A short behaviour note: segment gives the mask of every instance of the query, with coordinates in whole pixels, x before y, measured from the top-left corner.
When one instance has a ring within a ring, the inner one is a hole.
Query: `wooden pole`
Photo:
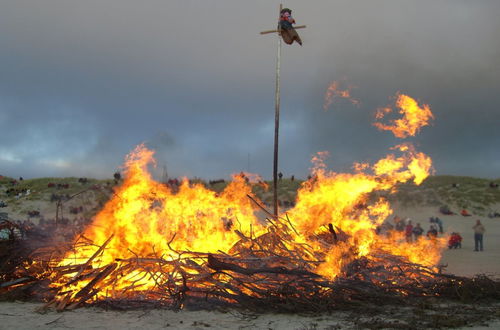
[[[273,173],[273,213],[275,218],[277,218],[279,213],[278,200],[278,167],[279,145],[279,126],[280,104],[280,70],[281,48],[281,26],[282,25],[278,24],[277,32],[278,39],[278,43],[276,65],[275,97],[275,123],[274,146]],[[279,9],[279,14],[278,16],[279,18],[284,5],[280,4]]]
[[[281,47],[281,28],[278,24],[278,43],[276,65],[276,74],[275,97],[275,123],[274,146],[273,176],[273,189],[274,215],[276,219],[279,213],[278,204],[278,171],[279,137],[279,126],[280,104],[280,69]],[[282,4],[280,4],[280,14],[282,9]]]
[[[281,33],[281,25],[279,22],[276,30],[270,30],[259,32],[262,34],[277,33],[278,39],[278,44],[276,64],[276,71],[275,94],[275,123],[274,146],[273,174],[273,199],[274,217],[277,218],[279,213],[278,202],[278,165],[279,143],[279,124],[280,102],[280,69],[281,47],[282,40]],[[281,11],[284,5],[280,4],[279,11],[279,20],[281,17]],[[300,26],[296,26],[295,29],[302,28],[306,28],[305,24]]]

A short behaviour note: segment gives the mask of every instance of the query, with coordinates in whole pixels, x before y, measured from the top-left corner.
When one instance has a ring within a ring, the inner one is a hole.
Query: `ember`
[[[323,109],[326,111],[332,104],[334,100],[339,98],[348,100],[350,102],[354,105],[359,105],[360,101],[352,97],[350,91],[354,86],[349,86],[345,89],[340,89],[340,82],[336,81],[332,81],[325,92]]]

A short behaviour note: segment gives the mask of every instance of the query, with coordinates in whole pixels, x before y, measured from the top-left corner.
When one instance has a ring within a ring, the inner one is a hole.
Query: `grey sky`
[[[275,27],[279,1],[124,1],[124,0],[0,1],[0,174],[29,177],[50,176],[109,176],[122,164],[124,156],[138,144],[144,142],[155,149],[160,167],[166,163],[170,174],[217,178],[247,169],[250,154],[250,170],[271,178],[274,110],[274,75],[277,38],[271,35],[262,36],[257,32]],[[305,46],[284,45],[282,56],[282,101],[280,167],[286,175],[306,176],[311,155],[318,151],[330,151],[332,170],[345,171],[356,161],[373,161],[385,155],[390,147],[400,142],[388,132],[381,132],[371,125],[376,107],[388,105],[398,91],[430,105],[436,119],[415,138],[410,139],[419,149],[432,157],[437,174],[469,175],[500,178],[500,37],[500,1],[381,1],[289,1],[284,4],[292,9],[298,24],[307,24],[308,28],[299,31]],[[359,108],[341,99],[324,112],[322,107],[325,90],[333,79],[357,86],[351,93],[362,102]]]

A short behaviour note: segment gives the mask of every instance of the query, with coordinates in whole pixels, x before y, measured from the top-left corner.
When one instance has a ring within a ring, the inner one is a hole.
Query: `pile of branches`
[[[12,297],[30,295],[49,302],[43,308],[54,308],[60,311],[90,304],[99,304],[124,309],[150,304],[176,309],[187,307],[222,306],[240,307],[256,311],[302,312],[306,311],[323,312],[368,303],[384,304],[391,303],[407,303],[410,298],[434,297],[463,301],[472,301],[487,298],[500,299],[500,282],[486,277],[467,278],[444,274],[427,267],[409,262],[401,257],[380,251],[370,258],[353,257],[343,268],[340,276],[334,279],[325,278],[314,271],[322,262],[321,255],[312,252],[308,245],[296,243],[291,239],[294,229],[289,219],[272,219],[267,234],[256,236],[247,236],[236,230],[240,239],[228,253],[211,253],[175,250],[172,246],[175,236],[169,242],[169,256],[152,251],[149,255],[138,255],[129,250],[128,256],[103,265],[96,262],[114,237],[109,237],[85,263],[62,266],[56,266],[63,256],[64,249],[58,247],[37,249],[30,254],[29,260],[18,266],[9,279],[0,283],[0,295]],[[323,243],[333,248],[344,233],[330,226],[331,240]],[[81,239],[71,247],[75,249],[91,243]],[[119,285],[126,278],[127,286]]]

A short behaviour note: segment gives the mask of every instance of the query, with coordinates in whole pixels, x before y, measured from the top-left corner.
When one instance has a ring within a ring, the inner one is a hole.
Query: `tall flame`
[[[217,193],[206,188],[201,184],[190,184],[186,178],[177,191],[163,184],[154,181],[146,168],[153,162],[153,152],[140,144],[126,159],[125,181],[80,237],[97,245],[75,245],[76,249],[68,253],[60,265],[80,264],[91,258],[95,267],[128,258],[155,256],[161,255],[164,260],[172,260],[180,257],[183,251],[215,252],[230,253],[242,237],[257,237],[268,231],[266,224],[258,220],[248,195],[252,195],[250,181],[261,182],[260,178],[246,174],[234,175],[233,179],[223,192]],[[314,250],[314,256],[322,260],[314,271],[327,278],[334,279],[344,273],[346,265],[358,258],[378,259],[381,254],[388,253],[425,266],[435,266],[440,259],[440,251],[445,243],[445,239],[436,239],[431,242],[424,238],[409,244],[399,232],[390,232],[385,235],[378,234],[377,229],[393,211],[386,199],[373,197],[375,192],[394,192],[396,184],[412,180],[418,185],[428,176],[431,169],[431,159],[423,153],[418,152],[409,144],[402,144],[393,148],[394,152],[372,164],[355,164],[355,174],[337,173],[328,171],[324,162],[327,153],[318,153],[313,159],[313,177],[303,183],[298,192],[296,205],[286,214],[295,230],[289,239],[297,244],[305,244]],[[394,121],[399,128],[390,127],[397,135],[413,134],[433,116],[428,106],[421,108],[409,97],[400,94],[397,104],[402,110],[403,119]],[[113,296],[118,289],[131,286],[145,289],[154,285],[154,274],[143,273],[125,274],[106,294]],[[107,240],[107,247],[100,252],[99,245]],[[337,241],[330,242],[333,232]],[[86,284],[80,280],[80,286]]]
[[[220,195],[208,189],[201,184],[190,185],[187,179],[183,180],[178,192],[174,193],[168,186],[154,181],[147,170],[147,165],[153,162],[154,152],[140,145],[126,158],[126,179],[103,209],[94,219],[92,225],[86,229],[84,236],[95,242],[103,242],[114,233],[117,237],[111,241],[103,258],[102,262],[111,262],[115,258],[122,258],[127,254],[148,255],[152,250],[163,251],[170,249],[166,244],[175,236],[171,247],[176,249],[214,252],[218,250],[228,251],[238,238],[231,227],[238,225],[241,230],[249,230],[251,225],[259,227],[247,194],[251,194],[251,187],[247,185],[241,176],[234,176],[233,180]]]
[[[435,265],[439,261],[440,255],[440,248],[444,247],[445,240],[436,240],[436,245],[430,245],[426,240],[410,244],[404,242],[404,237],[396,233],[386,236],[377,235],[376,230],[392,212],[389,203],[381,198],[369,203],[370,193],[378,191],[392,191],[397,183],[401,183],[412,180],[418,185],[428,176],[431,166],[431,159],[423,153],[418,153],[409,145],[402,145],[394,148],[404,153],[399,157],[391,153],[371,166],[367,164],[357,167],[358,172],[354,174],[328,172],[320,162],[324,154],[313,157],[315,177],[303,185],[298,194],[296,207],[289,211],[290,216],[301,235],[300,239],[320,249],[325,249],[311,237],[327,230],[327,225],[332,224],[343,236],[342,241],[329,250],[326,256],[326,261],[319,267],[318,272],[324,276],[334,278],[342,272],[342,267],[354,259],[361,256],[371,258],[380,251],[386,251],[393,254],[406,257],[413,262],[421,263],[427,266]],[[367,173],[371,170],[372,174]]]

